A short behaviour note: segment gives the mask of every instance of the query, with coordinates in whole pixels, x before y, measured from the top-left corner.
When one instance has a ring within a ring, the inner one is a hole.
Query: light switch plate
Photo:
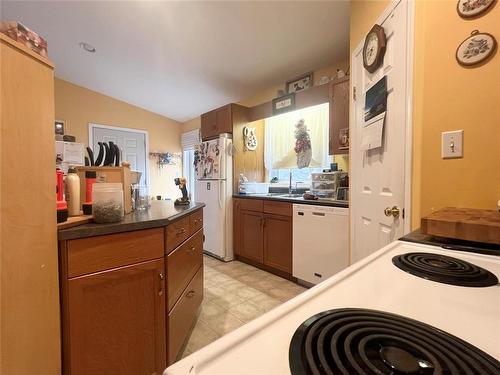
[[[455,158],[459,158],[463,157],[463,130],[458,130],[454,131],[442,132],[442,159]]]

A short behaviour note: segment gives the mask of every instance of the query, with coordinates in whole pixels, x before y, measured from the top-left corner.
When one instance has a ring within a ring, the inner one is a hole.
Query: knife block
[[[129,167],[108,167],[78,166],[76,168],[80,181],[80,207],[86,200],[85,177],[85,171],[95,171],[97,176],[97,181],[106,180],[101,182],[116,183],[123,183],[124,209],[126,215],[132,211],[131,200],[131,175]]]

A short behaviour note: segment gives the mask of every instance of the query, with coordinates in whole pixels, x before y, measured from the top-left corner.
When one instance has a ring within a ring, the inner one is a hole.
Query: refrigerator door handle
[[[223,209],[222,201],[221,197],[222,187],[222,180],[219,180],[218,183],[219,183],[218,196],[219,205],[220,209]]]

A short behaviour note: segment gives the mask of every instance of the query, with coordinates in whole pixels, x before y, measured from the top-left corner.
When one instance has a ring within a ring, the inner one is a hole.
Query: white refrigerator
[[[194,161],[196,178],[196,202],[203,202],[206,206],[203,211],[204,231],[205,236],[204,251],[222,260],[227,261],[233,260],[232,217],[232,140],[230,134],[222,134],[219,138],[201,143],[195,147]]]

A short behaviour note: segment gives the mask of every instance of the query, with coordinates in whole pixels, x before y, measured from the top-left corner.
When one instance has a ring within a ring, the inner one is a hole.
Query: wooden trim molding
[[[329,85],[326,84],[318,86],[314,86],[308,89],[296,93],[294,110],[329,102]],[[272,101],[269,101],[249,108],[248,114],[250,123],[251,122],[259,120],[273,116],[272,105]]]

